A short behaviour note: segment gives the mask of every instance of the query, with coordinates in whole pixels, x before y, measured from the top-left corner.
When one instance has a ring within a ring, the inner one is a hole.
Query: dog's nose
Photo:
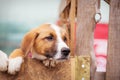
[[[70,52],[70,49],[69,48],[65,48],[65,47],[61,49],[61,54],[65,56],[68,56]]]

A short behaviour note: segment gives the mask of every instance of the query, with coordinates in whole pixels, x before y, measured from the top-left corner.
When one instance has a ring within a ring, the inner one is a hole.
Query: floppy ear
[[[26,56],[29,51],[30,51],[34,44],[36,38],[38,37],[39,33],[38,33],[34,31],[31,31],[27,33],[24,37],[22,41],[21,48],[25,54]]]

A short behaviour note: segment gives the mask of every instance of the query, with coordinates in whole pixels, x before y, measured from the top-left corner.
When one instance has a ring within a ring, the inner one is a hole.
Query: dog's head
[[[30,50],[32,54],[33,57],[38,59],[43,60],[47,58],[51,58],[55,60],[63,60],[68,58],[69,56],[70,50],[68,46],[69,43],[68,34],[65,29],[62,28],[56,25],[52,24],[44,24],[40,26],[39,27],[34,29],[27,33],[23,39],[21,47],[24,52],[26,53],[30,47]]]

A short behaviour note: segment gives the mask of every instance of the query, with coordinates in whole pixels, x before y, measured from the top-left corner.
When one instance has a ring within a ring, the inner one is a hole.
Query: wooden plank
[[[75,80],[75,58],[71,58],[71,80]]]
[[[74,56],[75,50],[75,43],[76,45],[75,41],[75,37],[76,39],[75,34],[75,24],[76,10],[76,0],[71,0],[71,4],[69,17],[70,21],[70,45],[71,51],[71,55]]]
[[[96,25],[94,17],[95,17],[96,11],[95,4],[97,0],[77,0],[77,20],[76,35],[76,49],[75,51],[77,52],[74,52],[78,55],[87,55],[91,57],[91,63],[90,61],[91,65],[91,72],[90,77],[91,75],[91,80],[94,80],[95,70],[95,57],[93,45],[94,37],[93,39],[94,35],[94,29]]]
[[[95,25],[95,19],[94,21],[95,11],[95,4],[96,0],[78,0],[77,3],[78,1],[77,10],[77,20],[76,35],[76,51],[77,55],[87,55],[85,54],[89,55],[90,52],[93,51],[93,33]]]
[[[106,73],[104,72],[96,72],[95,77],[95,79],[93,80],[105,80]]]
[[[59,8],[59,15],[64,12],[66,8],[70,5],[71,0],[61,0],[61,2]]]
[[[75,59],[75,80],[90,80],[90,56],[76,56]]]
[[[109,29],[109,34],[108,45],[108,49],[107,64],[106,79],[107,80],[120,80],[120,36],[119,38],[120,34],[120,0],[110,0],[110,14]]]

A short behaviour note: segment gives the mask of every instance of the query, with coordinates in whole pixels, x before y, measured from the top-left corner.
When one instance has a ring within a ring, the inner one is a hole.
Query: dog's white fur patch
[[[52,29],[54,29],[56,33],[57,37],[57,52],[55,56],[54,55],[54,59],[58,59],[61,58],[62,54],[61,53],[61,49],[64,47],[69,48],[66,43],[62,40],[60,31],[60,27],[54,24],[51,24]]]
[[[39,54],[34,53],[33,55],[32,53],[32,58],[34,58],[40,60],[45,60],[47,57],[44,56]]]
[[[8,59],[7,54],[6,54],[2,51],[0,49],[0,71],[7,71],[8,61]]]
[[[22,57],[18,57],[10,59],[9,59],[8,72],[8,73],[13,74],[14,74],[19,71],[20,71],[21,66],[23,62],[24,61]]]

